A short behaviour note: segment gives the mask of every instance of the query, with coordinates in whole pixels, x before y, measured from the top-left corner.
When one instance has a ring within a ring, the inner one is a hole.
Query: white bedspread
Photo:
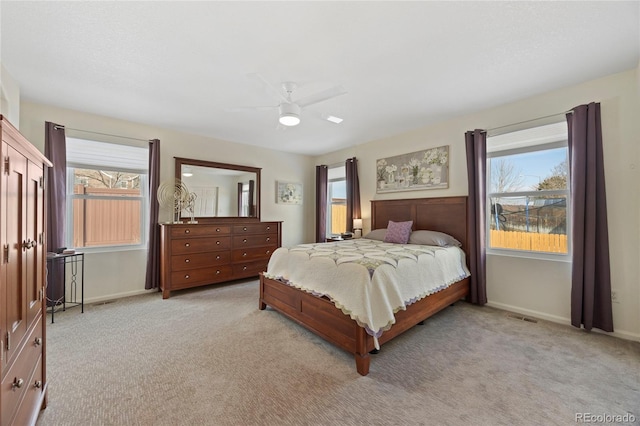
[[[304,244],[289,248],[279,248],[272,255],[265,275],[313,294],[326,296],[343,312],[355,320],[373,336],[378,347],[377,338],[395,323],[394,314],[409,305],[470,275],[465,263],[465,253],[459,248],[408,244],[404,245],[388,243],[362,238],[339,242]]]

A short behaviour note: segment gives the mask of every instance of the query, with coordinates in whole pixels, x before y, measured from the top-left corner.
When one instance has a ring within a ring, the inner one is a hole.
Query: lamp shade
[[[358,218],[353,220],[353,229],[362,229],[363,223],[361,218]]]

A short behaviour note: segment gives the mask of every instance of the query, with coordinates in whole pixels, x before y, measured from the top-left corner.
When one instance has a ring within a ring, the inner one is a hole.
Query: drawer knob
[[[185,279],[189,279],[190,277],[190,275],[186,274],[185,277]]]
[[[190,247],[190,243],[185,243],[185,247]]]
[[[216,232],[220,232],[222,230],[220,228],[216,228]]]
[[[270,250],[267,250],[266,253],[267,255],[270,254]]]
[[[189,229],[185,229],[185,234],[189,234],[190,232],[190,230]]]
[[[243,227],[243,231],[247,231],[247,227]]]
[[[247,254],[245,251],[243,254],[243,257],[246,257],[247,255]]]
[[[267,229],[268,232],[270,230],[270,226],[267,226],[266,230]]]
[[[243,266],[243,270],[247,270],[247,266]]]
[[[24,380],[20,378],[21,379],[15,378],[12,384],[12,389],[19,388],[21,388],[23,385],[24,384]]]
[[[189,263],[190,261],[190,259],[185,259],[185,263]]]
[[[216,245],[220,245],[220,241],[216,241]]]
[[[40,346],[42,343],[42,338],[40,337],[36,337],[34,341],[34,343],[36,346]]]
[[[216,258],[216,260],[219,260],[220,259],[220,255],[217,255]]]
[[[243,239],[243,243],[246,243],[247,241],[247,239]]]
[[[266,240],[267,242],[270,241],[270,237],[267,237]]]
[[[35,380],[34,386],[35,388],[40,389],[42,386],[42,381],[38,380],[36,382]]]
[[[216,274],[220,274],[220,270],[218,270],[217,269]]]

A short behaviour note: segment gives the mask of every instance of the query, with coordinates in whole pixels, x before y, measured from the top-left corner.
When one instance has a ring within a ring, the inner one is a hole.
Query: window
[[[250,212],[249,191],[249,182],[242,182],[242,187],[240,199],[240,210],[239,215],[246,217],[250,216]]]
[[[563,122],[490,137],[487,140],[487,204],[488,250],[495,252],[507,250],[525,253],[550,253],[556,256],[569,254],[568,233],[569,229],[567,209],[570,195],[569,186],[567,135],[567,125]]]
[[[148,221],[148,186],[147,182],[148,164],[148,149],[72,138],[67,138],[67,246],[76,248],[111,247],[142,248],[146,243],[146,232]]]
[[[327,237],[344,233],[347,229],[346,206],[346,171],[345,166],[342,166],[328,169],[327,214],[327,220],[326,227]]]

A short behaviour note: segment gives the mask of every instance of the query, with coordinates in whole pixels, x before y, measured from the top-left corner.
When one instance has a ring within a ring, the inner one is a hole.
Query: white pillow
[[[379,229],[373,230],[367,234],[362,238],[364,238],[381,241],[384,241],[386,234],[387,230],[386,228],[383,228]]]
[[[425,230],[418,230],[412,232],[409,238],[409,244],[415,244],[439,246],[443,247],[456,246],[460,247],[461,243],[453,237],[445,233],[435,231]]]

